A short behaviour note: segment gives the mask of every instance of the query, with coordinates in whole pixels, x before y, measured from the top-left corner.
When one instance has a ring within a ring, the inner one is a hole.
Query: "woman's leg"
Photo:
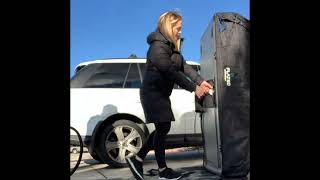
[[[154,136],[156,130],[154,130],[147,138],[147,140],[143,145],[142,147],[136,155],[137,155],[139,159],[137,160],[143,161],[147,154],[153,146],[153,142]]]
[[[154,134],[153,143],[155,151],[155,154],[159,169],[161,169],[167,167],[165,157],[165,140],[166,136],[170,130],[171,126],[171,122],[164,122],[162,123],[155,123],[155,125],[156,129]]]
[[[154,147],[155,151],[155,154],[156,158],[159,168],[163,168],[166,167],[165,156],[165,150],[164,143],[165,137],[170,130],[171,126],[171,122],[165,122],[163,123],[155,123],[155,130],[148,136],[147,140],[144,144],[143,146],[137,154],[138,158],[142,160],[144,160],[145,157],[152,147]]]
[[[180,179],[182,176],[183,175],[179,172],[175,171],[172,169],[167,167],[165,157],[165,148],[164,144],[166,136],[170,130],[171,124],[171,122],[168,122],[164,123],[155,124],[156,126],[156,132],[154,136],[154,142],[156,159],[158,164],[159,170],[159,179],[176,180]]]

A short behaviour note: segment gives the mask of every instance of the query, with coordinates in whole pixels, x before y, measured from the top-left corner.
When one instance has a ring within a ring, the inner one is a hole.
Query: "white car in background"
[[[139,88],[143,80],[143,75],[146,59],[130,58],[125,59],[112,59],[91,61],[82,63],[76,66],[75,70],[75,74],[71,79],[71,87],[70,91],[71,99],[71,114],[70,125],[78,130],[83,139],[85,145],[94,159],[114,167],[126,167],[125,157],[130,156],[138,152],[142,145],[146,140],[147,135],[154,130],[154,124],[144,124],[145,119],[139,96]],[[175,85],[170,97],[175,120],[172,124],[171,128],[166,140],[166,148],[184,147],[191,146],[202,146],[202,138],[199,114],[195,112],[195,95]],[[188,61],[186,62],[199,72],[200,65],[196,62]],[[75,134],[71,134],[71,143],[77,144],[76,141],[77,138]]]

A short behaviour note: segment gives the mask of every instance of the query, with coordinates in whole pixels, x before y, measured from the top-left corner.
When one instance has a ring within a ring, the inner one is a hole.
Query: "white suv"
[[[154,130],[154,124],[144,124],[145,119],[139,96],[139,88],[143,80],[143,75],[146,59],[114,59],[90,61],[79,64],[75,69],[75,74],[71,79],[71,118],[70,125],[78,130],[84,141],[85,146],[87,146],[90,154],[95,159],[114,167],[126,167],[125,157],[130,156],[138,152],[142,145],[146,140],[147,135]],[[202,138],[200,124],[200,117],[195,111],[195,95],[175,85],[170,97],[172,108],[175,118],[167,137],[166,142],[166,148],[193,146],[198,146],[202,145]],[[189,61],[186,62],[199,72],[200,64],[195,62]],[[75,134],[71,134],[71,144],[77,138]]]

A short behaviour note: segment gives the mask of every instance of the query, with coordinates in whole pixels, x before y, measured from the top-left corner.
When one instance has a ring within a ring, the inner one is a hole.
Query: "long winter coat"
[[[179,52],[174,51],[174,44],[163,36],[159,31],[155,31],[148,36],[147,41],[150,46],[147,54],[146,71],[145,71],[142,85],[140,89],[140,97],[146,120],[146,123],[155,123],[173,121],[175,120],[173,114],[171,107],[170,96],[175,83],[187,91],[192,92],[196,90],[196,85],[200,85],[203,79],[191,66],[187,64]],[[188,80],[187,75],[192,81]]]

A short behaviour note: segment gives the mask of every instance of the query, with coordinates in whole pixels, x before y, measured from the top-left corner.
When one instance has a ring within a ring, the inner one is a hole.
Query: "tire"
[[[138,152],[146,141],[146,137],[144,133],[140,127],[135,123],[131,121],[127,120],[118,120],[111,124],[106,127],[102,133],[99,139],[97,139],[98,143],[96,151],[100,156],[102,161],[113,167],[121,168],[122,167],[128,167],[124,157],[130,157]]]
[[[73,148],[72,151],[72,153],[76,154],[78,152],[76,148]]]
[[[97,154],[94,149],[93,150],[91,146],[88,146],[88,151],[92,158],[99,162],[99,163],[103,163],[103,162],[99,156]]]

